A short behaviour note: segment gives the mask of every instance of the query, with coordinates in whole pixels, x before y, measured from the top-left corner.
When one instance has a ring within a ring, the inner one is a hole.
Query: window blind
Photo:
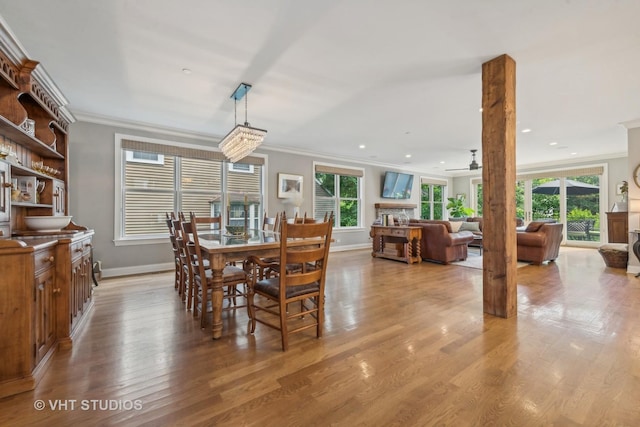
[[[171,156],[207,160],[228,161],[222,152],[202,149],[198,149],[169,145],[155,143],[128,139],[122,139],[121,144],[122,149],[136,151],[154,153]],[[241,163],[259,165],[265,165],[264,157],[247,156],[241,160]]]
[[[364,171],[360,169],[353,169],[345,167],[341,167],[325,165],[315,165],[315,173],[327,173],[345,176],[352,176],[362,178],[364,175]]]
[[[446,180],[433,178],[421,177],[420,179],[420,183],[422,184],[435,185],[440,185],[444,186],[448,185],[448,181]]]

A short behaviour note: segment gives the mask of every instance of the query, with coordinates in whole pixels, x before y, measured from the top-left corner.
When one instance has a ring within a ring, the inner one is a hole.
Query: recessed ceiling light
[[[445,164],[445,161],[441,161],[438,163],[442,164]]]
[[[410,154],[406,154],[405,156],[406,158],[410,158],[413,156]]]
[[[571,155],[576,155],[579,153],[575,152],[572,152]]]
[[[187,68],[183,68],[182,71],[183,73],[188,75],[192,73],[192,70]]]
[[[549,144],[550,146],[554,146],[558,144],[558,142],[557,142],[553,141],[555,142],[550,142]]]
[[[359,147],[361,149],[363,149],[367,147],[363,144],[360,144]]]
[[[527,128],[525,129],[524,129],[520,132],[524,133],[528,133],[531,132],[531,129]]]
[[[479,112],[483,112],[483,108],[481,108],[483,107],[479,108]]]

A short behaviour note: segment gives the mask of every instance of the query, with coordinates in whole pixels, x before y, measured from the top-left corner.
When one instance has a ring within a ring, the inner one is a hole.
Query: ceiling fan
[[[469,170],[473,171],[483,167],[477,163],[476,159],[476,155],[477,149],[471,149],[470,151],[472,155],[471,160],[471,162],[468,167],[469,168],[446,169],[446,171],[466,170]]]

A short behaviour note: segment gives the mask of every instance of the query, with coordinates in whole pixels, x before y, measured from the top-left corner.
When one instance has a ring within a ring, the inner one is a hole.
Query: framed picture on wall
[[[278,198],[283,198],[302,197],[303,185],[303,176],[301,175],[288,174],[282,173],[278,173]]]

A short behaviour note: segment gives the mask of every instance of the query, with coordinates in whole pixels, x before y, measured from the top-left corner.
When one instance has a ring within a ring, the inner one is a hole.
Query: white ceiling
[[[375,0],[180,0],[0,0],[0,14],[32,59],[39,60],[69,100],[69,110],[81,119],[96,116],[211,135],[216,141],[234,126],[234,103],[229,97],[241,81],[253,84],[248,100],[249,123],[269,131],[263,145],[387,164],[418,171],[441,173],[447,168],[465,167],[470,161],[469,149],[481,147],[481,64],[506,52],[516,61],[517,97],[517,162],[519,166],[564,160],[593,158],[627,153],[626,129],[619,123],[640,119],[640,1],[636,0],[414,0],[379,1]],[[238,107],[238,122],[244,121],[244,103]]]

